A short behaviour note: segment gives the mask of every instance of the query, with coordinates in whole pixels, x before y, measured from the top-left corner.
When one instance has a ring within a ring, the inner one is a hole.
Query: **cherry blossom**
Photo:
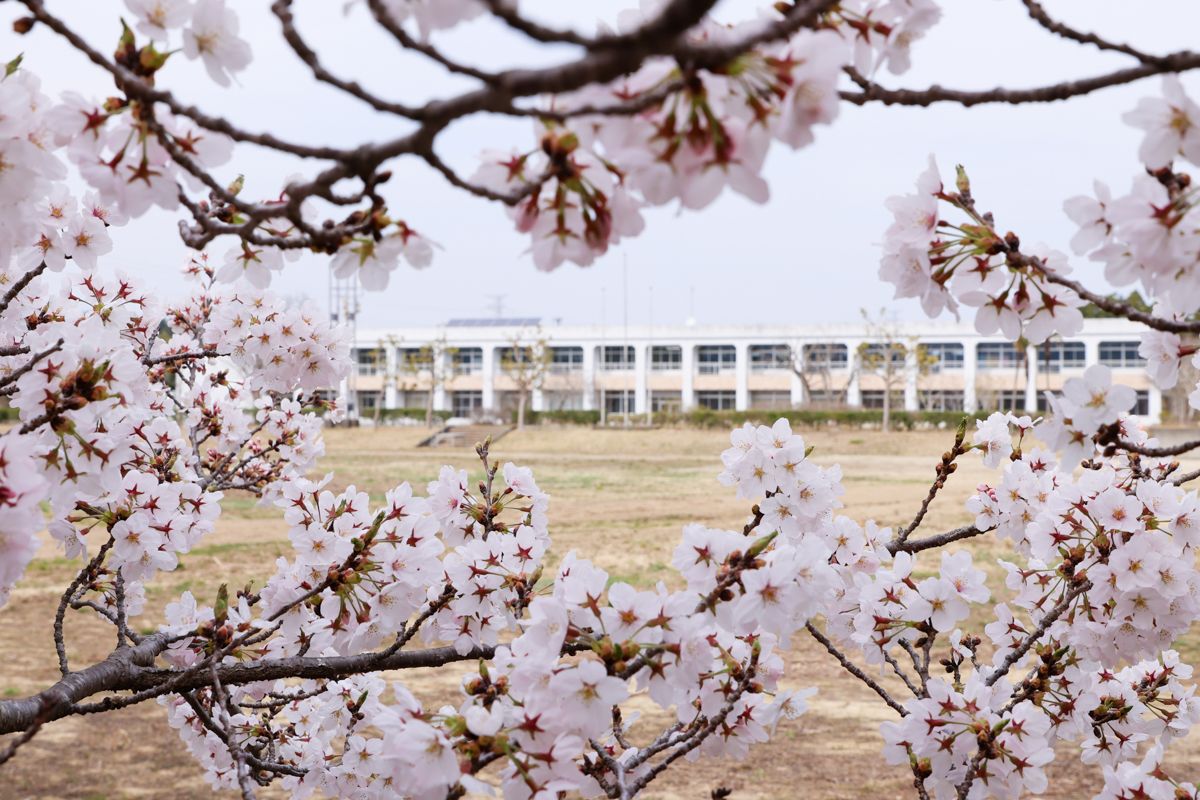
[[[174,54],[201,61],[216,84],[227,87],[251,60],[234,11],[221,0],[126,0],[137,31],[119,26],[112,98],[48,97],[17,59],[0,82],[0,274],[11,289],[0,304],[0,387],[18,418],[0,438],[0,604],[19,586],[42,531],[80,570],[63,595],[53,632],[64,678],[49,693],[0,701],[0,719],[20,744],[58,717],[155,698],[210,785],[254,796],[254,784],[275,782],[288,797],[442,797],[501,790],[506,797],[636,796],[677,760],[746,756],[804,710],[813,689],[788,685],[789,649],[808,636],[897,716],[880,727],[884,759],[909,773],[918,797],[1014,797],[1047,791],[1046,765],[1065,754],[1104,775],[1100,798],[1198,796],[1194,785],[1170,776],[1164,750],[1200,722],[1192,669],[1171,646],[1200,616],[1200,499],[1175,457],[1191,447],[1163,446],[1130,415],[1135,391],[1099,365],[1048,393],[1044,419],[998,413],[959,427],[915,516],[881,521],[851,517],[838,465],[824,463],[785,420],[735,429],[713,472],[746,506],[728,527],[684,526],[662,583],[618,581],[579,553],[553,553],[550,499],[528,467],[496,461],[491,442],[479,443],[474,469],[446,465],[423,487],[400,481],[380,495],[320,470],[323,424],[339,415],[327,394],[351,368],[346,334],[265,291],[287,256],[305,248],[328,257],[335,274],[383,290],[400,262],[427,267],[435,246],[384,198],[387,154],[416,156],[465,190],[506,202],[538,268],[589,263],[644,228],[647,206],[707,207],[728,190],[760,203],[770,194],[763,170],[772,142],[809,147],[847,99],[869,102],[876,72],[907,70],[912,47],[941,13],[929,0],[860,0],[832,5],[798,28],[787,6],[730,26],[706,18],[663,36],[676,4],[647,3],[595,36],[532,25],[514,4],[393,0],[369,6],[427,52],[434,34],[486,14],[519,32],[604,54],[654,47],[596,84],[563,80],[542,91],[509,91],[538,70],[479,76],[446,59],[441,64],[487,86],[448,104],[408,109],[350,83],[359,99],[417,123],[398,146],[364,145],[354,158],[222,124],[177,99],[169,87]],[[1147,326],[1140,351],[1160,386],[1176,385],[1200,308],[1200,244],[1191,177],[1173,165],[1196,160],[1195,107],[1174,76],[1125,118],[1144,133],[1141,169],[1123,196],[1100,184],[1063,207],[1078,228],[1070,249],[1103,265],[1108,281],[1144,292],[1150,311],[1090,291],[1073,278],[1068,256],[999,227],[961,168],[945,183],[932,157],[911,195],[890,199],[879,274],[931,316],[970,309],[977,330],[1031,346],[1079,331],[1085,302]],[[217,525],[226,496],[244,493],[282,520],[288,540],[265,581],[161,599],[162,575],[179,569]],[[193,250],[187,296],[171,299],[107,266],[117,226],[152,209],[184,207],[193,218],[179,230]],[[487,152],[470,182],[439,161],[426,123],[481,97],[488,112],[534,119],[530,146]],[[317,178],[293,177],[279,193],[209,172],[233,159],[236,140],[331,164]],[[970,524],[934,533],[927,513],[965,458],[992,469],[962,509]],[[78,611],[114,628],[114,651],[84,668],[62,621]],[[436,707],[422,701],[406,669],[462,670],[457,692]],[[150,604],[165,622],[156,632],[133,622]],[[301,59],[325,81],[339,81],[291,40]],[[1166,60],[1141,59],[1140,71],[1169,71]],[[339,219],[321,219],[321,204],[347,208]]]
[[[189,23],[183,33],[183,52],[190,59],[201,58],[210,77],[220,85],[229,87],[232,75],[242,70],[250,64],[251,54],[249,44],[238,36],[238,23],[236,14],[225,6],[225,0],[197,0]]]

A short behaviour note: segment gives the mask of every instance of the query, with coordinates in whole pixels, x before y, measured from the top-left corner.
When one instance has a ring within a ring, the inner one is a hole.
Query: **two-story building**
[[[1065,381],[1096,362],[1113,368],[1116,380],[1137,390],[1136,413],[1157,422],[1162,412],[1161,395],[1145,375],[1138,351],[1140,326],[1120,319],[1088,319],[1078,335],[1024,350],[997,336],[981,336],[968,324],[902,323],[888,328],[889,347],[862,324],[733,326],[713,325],[612,327],[539,325],[535,319],[453,320],[439,327],[358,331],[354,351],[358,371],[340,387],[348,410],[368,418],[375,408],[425,408],[432,392],[433,409],[465,417],[507,412],[516,405],[519,383],[508,368],[513,347],[545,343],[545,375],[529,393],[533,410],[601,409],[611,414],[707,409],[785,409],[809,406],[880,408],[888,391],[892,408],[911,410],[1046,410],[1045,391],[1059,391]],[[889,368],[882,358],[863,358],[874,350],[893,360]]]

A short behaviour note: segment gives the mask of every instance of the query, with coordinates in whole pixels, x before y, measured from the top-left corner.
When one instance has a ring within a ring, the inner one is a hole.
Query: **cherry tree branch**
[[[1021,0],[1031,18],[1046,30],[1060,37],[1082,44],[1090,44],[1101,50],[1117,52],[1130,56],[1144,63],[1150,64],[1160,62],[1162,57],[1150,54],[1126,44],[1112,42],[1092,32],[1083,32],[1051,17],[1041,4],[1035,0]]]
[[[930,506],[951,475],[956,470],[955,459],[969,449],[963,446],[967,421],[965,416],[957,430],[954,442],[950,450],[943,454],[942,458],[936,468],[936,477],[922,502],[916,515],[909,525],[900,529],[893,543],[898,547],[894,550],[889,544],[889,549],[894,555],[897,550],[904,545],[909,535],[920,525],[927,513]]]
[[[811,622],[805,623],[805,628],[842,666],[849,673],[872,689],[886,704],[902,716],[907,715],[907,711],[879,684],[856,665],[844,654],[822,633],[811,623]]]
[[[1069,288],[1081,297],[1104,311],[1142,324],[1155,330],[1174,333],[1193,333],[1200,332],[1200,321],[1169,320],[1141,310],[1124,301],[1096,293],[1088,289],[1080,282],[1067,277],[1048,267],[1039,259],[1021,254],[1011,254],[1016,257],[1019,263],[1030,265],[1040,272],[1051,282]]]
[[[1132,83],[1145,78],[1164,74],[1179,73],[1200,68],[1200,53],[1180,51],[1134,67],[1126,68],[1088,78],[1067,81],[1034,88],[1016,89],[999,87],[988,90],[962,90],[943,87],[935,84],[924,89],[891,89],[880,86],[851,68],[847,68],[846,72],[862,91],[844,91],[839,94],[845,101],[858,105],[876,102],[886,105],[896,105],[926,107],[938,102],[952,102],[966,107],[998,103],[1011,105],[1054,102],[1084,95],[1106,88]]]
[[[1115,447],[1125,451],[1155,458],[1171,457],[1185,454],[1200,447],[1200,439],[1187,441],[1175,445],[1160,447],[1151,447],[1120,439],[1116,439]]]
[[[1092,585],[1090,581],[1083,580],[1068,590],[1056,605],[1042,617],[1036,628],[1027,635],[1017,647],[1013,648],[1001,663],[987,677],[985,681],[987,686],[992,686],[1010,670],[1045,634],[1052,624],[1056,621],[1065,613],[1076,598],[1090,589]]]
[[[902,541],[894,539],[886,545],[888,551],[894,555],[899,552],[915,553],[925,550],[941,547],[959,540],[970,538],[990,532],[995,528],[980,529],[973,525],[967,525],[946,532],[915,540]]]
[[[365,89],[356,81],[342,79],[335,76],[325,68],[316,52],[311,49],[295,27],[295,21],[291,10],[292,0],[277,0],[270,6],[272,13],[280,20],[283,37],[296,56],[310,69],[314,78],[364,102],[376,110],[408,118],[415,118],[419,111],[415,107],[381,98]]]

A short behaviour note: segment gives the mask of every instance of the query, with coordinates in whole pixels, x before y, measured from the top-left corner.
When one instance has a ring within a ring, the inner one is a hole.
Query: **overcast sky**
[[[1141,95],[1158,92],[1158,78],[1063,103],[1021,107],[903,109],[844,105],[834,125],[818,129],[817,143],[797,153],[775,144],[765,169],[773,197],[762,207],[728,193],[703,212],[648,209],[647,230],[587,268],[565,265],[549,275],[537,271],[502,208],[451,189],[418,161],[396,163],[388,194],[392,212],[442,246],[431,268],[418,272],[401,265],[386,292],[364,295],[362,326],[436,325],[451,317],[492,316],[495,296],[502,296],[504,313],[579,324],[621,319],[623,260],[628,264],[628,316],[632,323],[679,324],[693,313],[699,323],[852,322],[861,307],[887,307],[901,318],[918,318],[915,302],[891,303],[891,290],[876,279],[879,239],[889,220],[882,202],[887,195],[908,191],[930,152],[950,176],[956,161],[967,165],[978,202],[1027,242],[1044,241],[1065,251],[1073,228],[1060,209],[1063,198],[1089,190],[1095,177],[1123,192],[1136,171],[1138,133],[1119,120]],[[274,130],[293,140],[344,146],[402,134],[408,123],[379,114],[313,80],[281,39],[267,0],[237,0],[236,7],[256,59],[231,91],[216,87],[196,64],[179,57],[161,73],[160,83],[208,111],[226,115],[246,130]],[[902,77],[880,76],[886,85],[922,87],[933,82],[965,88],[1038,85],[1128,66],[1130,60],[1055,39],[1028,20],[1018,0],[943,0],[944,18],[936,29],[914,47],[914,69]],[[415,101],[462,90],[472,85],[398,52],[361,7],[344,16],[341,0],[297,0],[298,26],[331,69],[389,97]],[[1200,3],[1114,0],[1048,1],[1047,10],[1069,22],[1159,53],[1190,46],[1200,23]],[[51,94],[70,87],[98,97],[112,93],[111,83],[46,28],[20,38],[7,25],[23,7],[10,3],[1,5],[0,57],[25,52],[25,66],[40,75]],[[188,258],[169,214],[155,213],[116,231],[108,266],[151,278],[164,294],[183,290],[177,269]],[[477,21],[435,39],[451,53],[487,66],[543,65],[570,58],[573,50],[537,50],[490,21]],[[488,119],[462,125],[439,138],[440,153],[468,175],[481,148],[529,144],[528,122]],[[114,0],[50,0],[47,5],[106,53],[114,48],[123,4]],[[300,165],[263,150],[247,149],[217,176],[226,181],[245,171],[248,196],[271,196]],[[522,1],[522,8],[543,19],[590,29],[596,12],[608,17],[631,2]],[[325,308],[328,260],[314,256],[289,266],[274,288],[287,295],[305,293]],[[761,2],[726,0],[717,9],[727,19],[751,13]],[[1091,265],[1074,258],[1075,270],[1095,277]],[[1200,79],[1184,81],[1200,95]]]

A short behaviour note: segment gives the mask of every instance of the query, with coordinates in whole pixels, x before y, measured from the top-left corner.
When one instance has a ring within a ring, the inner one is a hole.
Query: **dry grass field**
[[[715,481],[719,453],[727,441],[727,433],[684,430],[626,431],[538,428],[508,435],[493,448],[498,457],[532,466],[541,486],[550,493],[555,560],[572,549],[594,560],[616,578],[644,586],[671,579],[670,558],[682,525],[692,520],[714,526],[740,526],[749,509]],[[876,726],[890,713],[810,640],[797,637],[790,659],[789,684],[820,687],[809,714],[780,728],[777,738],[756,750],[747,762],[704,762],[671,771],[645,795],[652,798],[705,798],[716,785],[728,786],[737,800],[776,798],[908,798],[912,792],[904,773],[881,762]],[[88,800],[213,797],[155,704],[146,704],[124,712],[54,722],[0,771],[0,798],[84,798]],[[805,432],[817,460],[844,466],[847,511],[861,521],[871,517],[890,526],[908,521],[927,489],[934,463],[951,441],[952,432],[879,434],[854,431]],[[158,581],[149,593],[143,627],[154,626],[165,603],[185,588],[210,599],[222,581],[235,585],[270,571],[271,562],[289,547],[281,521],[272,509],[259,509],[245,498],[229,498],[217,532],[187,558],[182,568]],[[57,674],[48,620],[73,567],[47,545],[0,615],[0,694],[22,696],[46,686]],[[410,429],[330,431],[324,469],[334,471],[336,487],[353,481],[374,495],[404,480],[422,487],[443,463],[474,467],[470,448],[423,450],[414,447],[425,431]],[[965,523],[964,500],[987,473],[969,457],[923,524],[930,533]],[[76,613],[66,627],[74,663],[102,656],[111,645],[110,630]],[[1086,798],[1097,788],[1094,772],[1082,770],[1066,746],[1052,770],[1053,798]],[[404,676],[428,702],[454,698],[456,677],[410,674]],[[1191,740],[1178,745],[1173,761],[1189,776],[1200,776],[1200,745]],[[996,546],[985,540],[970,545],[980,559]],[[1186,656],[1200,652],[1195,642],[1183,642]]]

